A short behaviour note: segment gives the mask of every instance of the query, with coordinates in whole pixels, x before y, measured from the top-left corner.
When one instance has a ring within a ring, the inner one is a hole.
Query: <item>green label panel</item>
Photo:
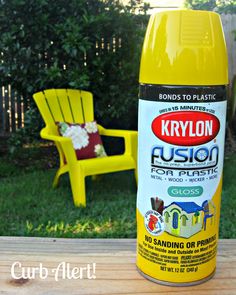
[[[185,198],[193,197],[197,197],[201,196],[203,192],[203,188],[200,186],[172,186],[168,188],[168,194],[172,197],[187,197]]]

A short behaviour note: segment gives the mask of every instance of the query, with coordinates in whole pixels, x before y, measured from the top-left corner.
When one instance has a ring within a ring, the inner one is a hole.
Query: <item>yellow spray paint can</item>
[[[198,284],[212,277],[215,272],[222,183],[226,109],[226,87],[228,83],[227,54],[222,27],[219,15],[213,12],[184,10],[176,10],[157,13],[151,16],[147,29],[143,47],[140,70],[140,80],[138,162],[139,176],[137,204],[137,266],[141,273],[148,278],[157,282],[170,285],[187,285]]]

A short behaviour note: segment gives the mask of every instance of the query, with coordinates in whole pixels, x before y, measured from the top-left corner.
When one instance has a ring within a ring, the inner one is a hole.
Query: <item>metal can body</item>
[[[169,64],[170,59],[167,51],[169,39],[167,32],[172,19],[177,19],[182,25],[186,18],[189,25],[190,16],[195,17],[196,12],[178,11],[162,14],[151,19],[145,39],[140,72],[139,126],[138,156],[138,173],[139,177],[137,203],[137,265],[140,271],[148,278],[160,283],[172,285],[190,285],[202,282],[210,278],[215,271],[220,210],[224,148],[226,107],[226,94],[227,74],[219,73],[214,81],[203,84],[204,76],[211,70],[203,67],[202,72],[203,77],[197,73],[193,83],[194,77],[188,77],[186,68],[179,67],[179,77],[175,80],[172,74],[176,72],[175,63]],[[203,39],[199,36],[201,43],[194,42],[200,55],[213,45],[208,42],[206,47]],[[166,39],[166,48],[155,48],[158,34],[164,34]],[[182,48],[182,54],[191,47],[185,38],[181,44]],[[189,58],[190,66],[196,66],[196,60],[191,60],[191,54],[187,51],[187,59]],[[213,41],[214,32],[206,26],[209,31],[207,36]],[[154,67],[153,61],[159,71],[150,74],[148,70]],[[184,38],[183,27],[178,36],[177,42]],[[206,23],[209,17],[208,13],[204,14],[200,13]],[[163,67],[164,62],[169,70],[170,78]],[[177,54],[181,54],[179,47],[175,45]],[[212,68],[214,63],[210,60]]]

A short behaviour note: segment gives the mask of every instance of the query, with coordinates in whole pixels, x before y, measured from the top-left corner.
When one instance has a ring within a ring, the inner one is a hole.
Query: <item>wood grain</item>
[[[145,279],[138,272],[135,265],[136,253],[136,241],[129,239],[63,239],[41,238],[9,237],[0,237],[0,294],[35,295],[63,295],[68,294],[73,295],[77,294],[92,295],[119,295],[124,294],[128,295],[141,294],[139,295],[154,294],[213,295],[236,295],[236,240],[220,240],[218,249],[217,268],[216,274],[212,279],[205,283],[200,285],[188,287],[169,287],[156,284]],[[70,267],[84,267],[88,264],[96,263],[96,279],[89,280],[86,276],[82,279],[64,279],[60,278],[56,282],[52,269],[57,267],[60,262],[70,263]],[[17,261],[21,262],[23,267],[38,267],[40,262],[49,270],[49,274],[47,278],[43,280],[36,276],[36,279],[24,279],[16,280],[11,277],[11,265]]]

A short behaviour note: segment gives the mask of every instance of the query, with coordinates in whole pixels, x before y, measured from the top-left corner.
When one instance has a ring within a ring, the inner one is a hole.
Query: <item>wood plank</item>
[[[124,294],[128,295],[141,294],[176,294],[191,295],[195,294],[202,295],[229,295],[236,294],[236,262],[236,240],[220,240],[219,245],[217,270],[215,275],[212,279],[205,283],[197,286],[185,287],[171,287],[159,285],[149,281],[142,277],[137,270],[135,265],[136,255],[136,241],[132,239],[64,239],[42,238],[8,237],[0,237],[0,294],[14,294],[23,295],[33,294],[37,295],[76,294],[93,295],[97,294],[118,295]],[[82,279],[60,279],[56,282],[52,269],[58,266],[59,262],[63,262],[70,263],[70,268],[77,267],[83,267],[90,263],[96,263],[96,279],[89,280],[86,276]],[[30,280],[12,280],[10,273],[11,264],[16,261],[20,261],[24,267],[37,267],[41,262],[49,271],[49,275],[44,281],[38,277]]]
[[[10,118],[9,113],[10,115],[9,111],[10,113],[9,106],[9,97],[8,86],[4,86],[4,93],[3,91],[4,99],[4,104],[5,104],[4,108],[5,130],[4,130],[7,134],[10,130]]]
[[[21,96],[16,92],[15,91],[16,101],[16,105],[17,121],[17,128],[21,128],[22,126],[22,107]]]
[[[3,104],[4,106],[3,93],[3,87],[1,87],[0,92],[0,134],[3,134],[5,129],[4,126],[4,114],[3,109],[4,111]]]
[[[10,96],[10,102],[11,106],[10,110],[11,118],[11,131],[14,132],[16,131],[16,115],[15,117],[16,109],[16,104],[15,99],[16,99],[15,95],[15,91],[13,90],[11,86],[9,86],[8,89]]]

